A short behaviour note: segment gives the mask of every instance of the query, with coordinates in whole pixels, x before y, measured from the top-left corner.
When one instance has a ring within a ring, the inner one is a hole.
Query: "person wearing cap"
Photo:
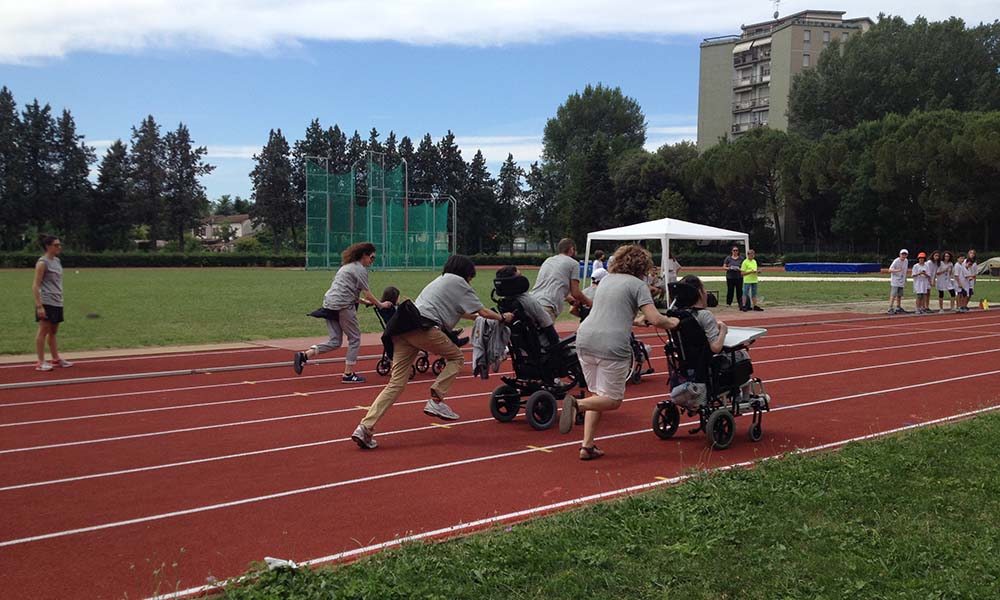
[[[909,271],[908,256],[908,250],[904,248],[900,250],[898,258],[894,259],[889,268],[891,289],[890,291],[889,308],[886,314],[900,314],[908,312],[903,309],[901,305],[906,279],[908,269]],[[893,305],[895,302],[895,309]]]
[[[927,257],[925,252],[919,252],[917,256],[918,261],[912,268],[913,288],[916,299],[916,312],[919,314],[929,313],[929,296],[931,283],[930,270],[926,259]]]

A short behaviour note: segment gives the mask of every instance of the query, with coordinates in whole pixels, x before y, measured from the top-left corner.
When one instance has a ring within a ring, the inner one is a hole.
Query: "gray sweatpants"
[[[356,306],[339,310],[339,320],[326,320],[330,336],[326,342],[314,346],[318,354],[326,353],[336,349],[342,345],[343,337],[345,333],[348,341],[348,349],[346,357],[346,364],[353,365],[357,363],[361,342],[361,333],[359,327]]]

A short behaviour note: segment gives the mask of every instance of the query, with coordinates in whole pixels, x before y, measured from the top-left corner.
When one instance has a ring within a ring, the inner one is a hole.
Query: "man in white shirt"
[[[909,312],[900,307],[906,282],[907,273],[909,269],[907,249],[901,249],[898,258],[894,259],[889,268],[891,289],[890,294],[889,308],[886,314],[896,314]]]

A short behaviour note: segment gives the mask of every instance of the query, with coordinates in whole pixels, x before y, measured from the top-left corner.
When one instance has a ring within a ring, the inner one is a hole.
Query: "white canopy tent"
[[[664,274],[668,272],[667,263],[669,256],[671,240],[708,240],[731,241],[742,243],[745,249],[749,248],[749,238],[748,234],[670,218],[656,220],[589,233],[587,237],[585,256],[585,265],[589,265],[591,242],[595,240],[617,240],[621,241],[660,240],[662,250],[661,269]],[[590,275],[585,268],[585,275],[588,280]]]

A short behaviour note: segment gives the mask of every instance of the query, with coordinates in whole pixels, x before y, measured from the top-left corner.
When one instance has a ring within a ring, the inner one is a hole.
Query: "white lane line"
[[[938,334],[951,334],[952,332],[971,329],[981,329],[990,325],[970,325],[962,327],[953,327],[948,329],[921,331],[912,331],[897,333],[885,333],[876,335],[848,338],[847,337],[830,340],[825,340],[802,342],[774,344],[775,345],[761,344],[756,344],[751,347],[755,350],[770,350],[824,344],[845,343],[871,339],[894,338],[917,335]]]
[[[524,449],[429,465],[306,487],[204,506],[90,526],[10,540],[0,541],[0,547],[4,547],[155,521],[255,503],[379,480],[467,465],[531,453],[537,453],[538,449],[524,448]],[[985,373],[981,373],[857,394],[794,405],[784,406],[772,409],[771,412],[796,409],[852,399],[913,389],[964,380],[1000,374],[1000,369]],[[649,427],[641,430],[601,436],[595,439],[604,440],[626,437],[650,432]],[[576,440],[543,446],[548,449],[577,446],[580,440]],[[686,423],[680,426],[692,424]]]
[[[313,566],[369,554],[411,542],[452,535],[510,521],[516,521],[569,507],[585,505],[600,500],[608,499],[665,486],[677,484],[708,473],[723,472],[748,467],[758,463],[782,458],[786,454],[779,454],[749,460],[668,478],[656,477],[654,481],[598,493],[467,522],[460,523],[430,531],[398,537],[387,541],[300,562],[303,566]],[[789,454],[796,455],[808,454],[841,447],[853,442],[865,441],[889,436],[911,430],[970,418],[988,412],[1000,409],[1000,406],[992,406],[950,416],[810,447],[793,449]],[[221,583],[194,587],[148,598],[145,600],[173,600],[225,589],[226,583]],[[238,584],[249,580],[249,576],[241,576],[231,581]]]
[[[965,357],[1000,352],[1000,348],[959,354],[953,354],[920,359],[914,359],[892,363],[873,365],[848,369],[844,369],[832,371],[827,371],[819,373],[807,374],[770,379],[765,382],[768,384],[801,379],[822,377],[875,369],[887,368],[926,362],[948,360],[955,358]]]

